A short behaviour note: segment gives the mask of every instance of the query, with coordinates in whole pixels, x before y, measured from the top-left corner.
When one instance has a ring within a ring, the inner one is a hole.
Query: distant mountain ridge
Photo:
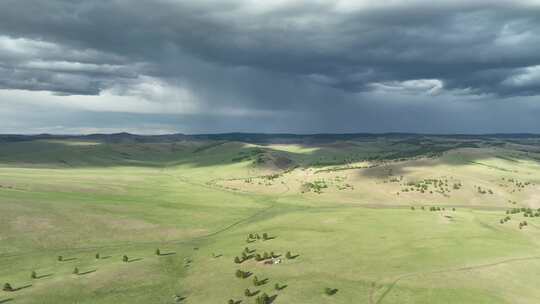
[[[463,140],[488,139],[540,139],[540,134],[524,133],[465,134],[431,134],[409,133],[330,133],[308,134],[276,133],[242,133],[238,132],[232,133],[200,134],[184,134],[180,133],[157,135],[140,135],[124,132],[120,133],[104,134],[99,133],[84,135],[61,135],[45,134],[29,135],[7,134],[0,134],[0,142],[19,142],[37,140],[88,140],[115,143],[129,142],[148,143],[173,142],[182,141],[234,141],[252,143],[309,143],[330,142],[348,140],[357,140],[379,138],[401,139],[408,138],[412,138],[416,139],[423,138],[443,138],[447,139],[452,138]]]

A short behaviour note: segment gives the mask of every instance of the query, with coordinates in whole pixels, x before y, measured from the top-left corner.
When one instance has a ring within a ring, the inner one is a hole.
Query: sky
[[[453,0],[366,1],[362,0],[152,0],[1,0],[0,5],[0,133],[35,134],[39,133],[74,134],[128,132],[140,134],[254,132],[277,133],[348,133],[361,132],[470,133],[540,133],[540,0]]]

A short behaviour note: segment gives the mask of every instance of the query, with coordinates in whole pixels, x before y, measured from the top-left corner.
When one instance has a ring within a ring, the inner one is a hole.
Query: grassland
[[[245,288],[273,296],[276,303],[539,303],[540,295],[536,282],[540,280],[540,217],[525,217],[523,212],[506,215],[510,208],[540,208],[540,156],[536,142],[490,141],[430,138],[419,140],[372,138],[364,141],[340,141],[315,144],[262,144],[225,141],[180,141],[172,143],[110,143],[98,141],[60,139],[2,143],[0,147],[0,285],[9,282],[16,291],[0,291],[0,303],[226,303],[230,299],[254,304],[256,296],[244,296]],[[284,261],[280,264],[269,265],[250,259],[238,264],[233,261],[247,246],[259,253],[274,251]],[[265,285],[253,286],[252,278],[242,279],[234,277],[237,269],[251,272],[259,278],[269,280]],[[267,233],[275,238],[265,241],[245,242],[250,233]],[[338,289],[334,295],[325,295],[325,287]],[[293,259],[284,257],[287,250],[299,256]],[[128,255],[130,262],[122,262],[122,255]],[[32,270],[36,272],[37,279],[30,278]],[[286,287],[276,291],[275,283]],[[80,274],[72,274],[76,266]],[[500,223],[508,215],[510,220]]]

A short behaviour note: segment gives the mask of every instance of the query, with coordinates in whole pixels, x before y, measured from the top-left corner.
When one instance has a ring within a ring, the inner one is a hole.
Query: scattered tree
[[[332,288],[327,287],[326,289],[325,287],[325,293],[330,296],[331,296],[337,293],[338,289]]]
[[[73,271],[73,275],[74,274],[78,275],[79,274],[79,270],[78,267],[75,267]]]
[[[123,255],[122,260],[122,261],[127,263],[128,261],[129,263],[129,259],[127,255]]]
[[[12,286],[8,283],[5,283],[3,287],[3,291],[9,292],[13,291],[13,290]]]
[[[31,274],[31,279],[37,279],[37,273],[34,271],[32,271]]]
[[[251,274],[250,272],[246,272],[241,270],[237,270],[235,274],[237,278],[246,278]]]
[[[57,257],[57,260],[61,262],[62,260],[63,262],[63,255],[62,257],[61,255]]]
[[[160,250],[158,247],[155,251],[155,254],[158,256],[162,255],[161,254]]]
[[[257,276],[254,276],[253,281],[254,286],[260,286],[266,284],[266,282],[269,280],[267,279],[259,280]]]
[[[96,253],[95,256],[96,259],[100,259],[100,254],[98,253]]]
[[[270,297],[265,293],[261,294],[263,295],[258,296],[256,300],[256,304],[267,304],[271,303]]]

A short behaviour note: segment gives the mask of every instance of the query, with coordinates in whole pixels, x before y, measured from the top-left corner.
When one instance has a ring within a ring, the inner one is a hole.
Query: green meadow
[[[153,303],[311,303],[540,303],[540,259],[540,147],[539,142],[486,139],[472,143],[463,139],[435,138],[421,140],[376,138],[367,140],[339,140],[330,142],[263,144],[210,140],[146,143],[60,139],[0,143],[0,284],[9,283],[11,290],[0,291],[0,303],[82,303],[86,304]],[[238,269],[248,274],[247,278],[236,277]],[[274,259],[263,257],[273,252]]]

